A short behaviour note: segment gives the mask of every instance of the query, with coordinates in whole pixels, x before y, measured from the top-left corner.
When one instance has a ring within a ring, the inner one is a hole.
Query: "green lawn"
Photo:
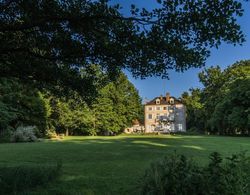
[[[137,194],[138,183],[142,177],[145,169],[154,161],[163,157],[176,150],[178,153],[185,154],[199,161],[199,165],[207,162],[209,154],[214,151],[218,151],[224,155],[229,155],[244,150],[249,150],[248,154],[250,154],[250,138],[230,137],[202,136],[179,136],[161,135],[159,136],[127,136],[105,137],[68,137],[62,141],[47,141],[34,143],[0,144],[0,165],[9,166],[13,166],[23,164],[50,164],[55,162],[61,160],[63,164],[63,174],[59,181],[50,184],[46,189],[43,188],[35,190],[41,194],[70,194]]]

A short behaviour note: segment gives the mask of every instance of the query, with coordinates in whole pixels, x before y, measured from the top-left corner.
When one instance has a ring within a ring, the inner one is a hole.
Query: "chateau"
[[[145,119],[144,117],[145,123],[145,133],[158,132],[166,133],[175,132],[185,132],[186,130],[186,110],[184,105],[180,100],[173,97],[168,93],[167,93],[165,97],[162,96],[154,98],[154,99],[146,103],[144,109]]]

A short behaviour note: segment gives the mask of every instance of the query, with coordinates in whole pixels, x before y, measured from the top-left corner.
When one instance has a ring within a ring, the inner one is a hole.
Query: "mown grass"
[[[53,164],[58,161],[61,161],[63,165],[62,175],[58,181],[50,183],[46,188],[39,188],[29,194],[138,194],[138,184],[144,173],[145,169],[149,167],[150,163],[162,158],[175,151],[180,154],[184,154],[197,160],[201,165],[207,163],[209,154],[215,150],[226,156],[244,150],[249,150],[248,154],[250,154],[250,138],[238,137],[199,136],[182,136],[159,135],[155,136],[138,136],[90,137],[68,137],[61,141],[47,141],[32,143],[0,144],[0,166],[10,166],[29,165],[40,164],[45,165]]]

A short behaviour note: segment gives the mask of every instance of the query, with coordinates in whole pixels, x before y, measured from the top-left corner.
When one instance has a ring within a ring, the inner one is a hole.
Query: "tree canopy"
[[[91,104],[87,104],[84,97],[80,95],[77,91],[70,90],[67,95],[59,94],[54,94],[55,91],[45,88],[42,90],[38,90],[34,85],[23,83],[20,79],[12,78],[0,78],[0,142],[2,135],[7,137],[12,133],[20,126],[36,126],[40,132],[39,136],[51,136],[57,133],[64,133],[67,135],[93,135],[111,133],[118,133],[123,132],[124,128],[132,126],[132,121],[136,119],[140,119],[143,111],[140,97],[137,90],[124,74],[121,74],[116,77],[115,81],[99,86],[99,80],[96,85],[97,91],[95,95],[95,99]],[[100,71],[100,67],[93,65],[91,68],[95,73],[97,80],[106,77],[105,74]]]
[[[122,9],[120,5],[113,5],[105,0],[98,1],[84,0],[1,0],[0,5],[0,76],[20,78],[24,80],[68,86],[78,90],[84,94],[91,94],[92,80],[81,75],[79,71],[88,69],[90,64],[99,64],[109,75],[114,75],[122,69],[128,69],[135,77],[160,76],[168,76],[168,69],[182,71],[191,67],[199,67],[203,65],[211,47],[217,47],[223,42],[234,44],[241,44],[244,40],[244,36],[236,20],[238,16],[242,16],[244,11],[240,2],[236,0],[219,1],[221,0],[209,1],[157,0],[157,8],[149,10],[131,5],[131,13],[127,15],[122,14]]]
[[[39,128],[41,135],[45,131],[47,124],[46,120],[48,111],[45,105],[43,100],[42,95],[38,90],[31,85],[23,84],[19,79],[9,78],[8,79],[4,78],[0,78],[0,134],[8,131],[14,129],[18,126],[23,124],[28,125],[34,125]]]
[[[136,88],[132,85],[124,74],[120,74],[115,81],[110,83],[100,90],[99,95],[96,100],[93,106],[94,115],[95,121],[95,128],[99,130],[99,132],[113,132],[117,133],[123,131],[127,127],[132,126],[132,121],[136,119],[140,119],[143,114],[143,109],[141,103],[141,99]]]
[[[190,128],[195,128],[201,131],[208,131],[212,133],[229,134],[250,134],[250,103],[249,99],[250,91],[250,60],[241,61],[234,64],[223,70],[218,66],[205,69],[199,74],[200,82],[204,85],[204,89],[190,89],[191,94],[183,93],[182,98],[187,107],[187,126]]]

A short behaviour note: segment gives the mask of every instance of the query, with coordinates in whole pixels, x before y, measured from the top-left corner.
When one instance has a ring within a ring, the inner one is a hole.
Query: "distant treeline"
[[[240,61],[222,71],[219,66],[208,68],[199,73],[199,80],[205,87],[201,89],[197,88],[193,88],[182,94],[182,99],[186,105],[187,109],[187,126],[190,131],[200,132],[202,133],[207,132],[211,134],[230,135],[234,135],[238,134],[243,135],[250,135],[250,60],[246,61]]]
[[[122,72],[113,80],[108,80],[109,76],[105,72],[101,71],[100,67],[93,65],[91,75],[92,83],[94,83],[94,90],[87,92],[92,96],[84,97],[76,91],[72,89],[65,89],[59,86],[52,86],[39,83],[38,85],[35,81],[29,82],[14,78],[0,78],[0,136],[7,136],[16,130],[17,126],[36,126],[39,130],[39,136],[44,136],[53,133],[65,133],[71,135],[97,135],[111,133],[119,133],[126,127],[131,125],[133,119],[139,119],[142,115],[142,109],[141,100],[139,95],[133,84],[129,82],[126,76]],[[83,76],[87,77],[89,73],[82,71]]]

